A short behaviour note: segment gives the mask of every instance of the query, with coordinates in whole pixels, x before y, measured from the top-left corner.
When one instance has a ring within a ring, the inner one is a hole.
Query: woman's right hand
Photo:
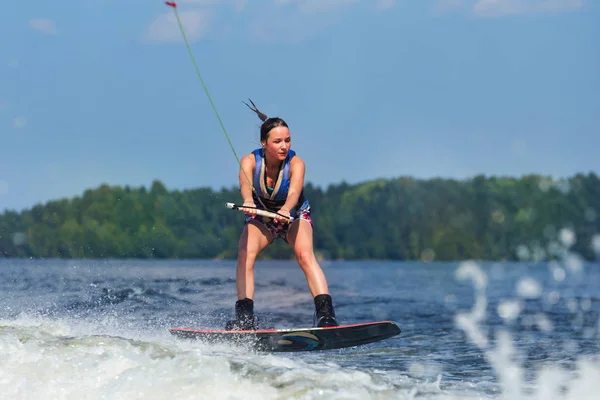
[[[255,215],[256,213],[256,207],[254,202],[252,201],[245,201],[242,206],[243,207],[250,207],[248,208],[244,208],[243,211],[246,215]]]

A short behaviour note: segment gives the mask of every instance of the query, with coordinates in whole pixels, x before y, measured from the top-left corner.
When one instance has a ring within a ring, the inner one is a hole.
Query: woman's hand
[[[276,214],[275,220],[279,222],[290,222],[289,218],[290,216],[290,210],[284,207],[283,207],[279,209],[278,214],[277,216]]]
[[[256,207],[254,202],[250,200],[249,201],[245,201],[242,206],[243,208],[243,212],[247,215],[256,215]],[[244,207],[249,207],[247,208]]]

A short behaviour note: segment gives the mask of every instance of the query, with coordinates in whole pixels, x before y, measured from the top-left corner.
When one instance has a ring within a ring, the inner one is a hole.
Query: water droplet
[[[454,294],[450,294],[445,296],[444,300],[447,305],[456,303],[457,299],[455,295]]]
[[[542,331],[548,332],[552,330],[553,329],[553,325],[551,321],[545,314],[539,313],[540,314],[536,314],[535,318],[536,324]]]
[[[431,249],[427,248],[429,249],[422,250],[424,251],[421,254],[421,260],[425,262],[430,262],[434,260],[435,258],[435,252]]]
[[[560,268],[556,268],[553,272],[553,276],[556,281],[560,282],[564,280],[566,275],[564,269]]]
[[[540,181],[538,185],[540,190],[544,192],[546,192],[551,188],[553,184],[551,180],[545,178],[541,180]]]
[[[519,296],[526,298],[532,298],[532,299],[540,297],[542,293],[542,289],[540,284],[536,280],[532,278],[522,278],[517,284],[517,292]]]
[[[456,272],[457,279],[463,280],[471,278],[473,282],[476,289],[480,290],[484,289],[487,285],[487,277],[477,264],[471,261],[467,261],[460,264]]]
[[[567,306],[570,312],[574,313],[578,311],[578,301],[575,299],[572,298],[567,300]]]
[[[580,256],[576,254],[569,254],[566,260],[565,259],[565,264],[568,270],[574,273],[578,273],[582,271],[584,262],[581,256]]]
[[[570,229],[564,228],[560,230],[559,237],[564,246],[569,247],[571,247],[575,242],[575,233]]]
[[[589,311],[591,308],[592,303],[590,298],[584,298],[586,299],[582,299],[580,305],[581,309],[585,311]]]
[[[560,295],[559,292],[555,291],[553,291],[548,294],[548,303],[553,304],[554,304],[558,303],[560,299]]]
[[[424,365],[420,363],[413,363],[409,368],[409,374],[414,377],[421,377],[424,375],[425,369]]]
[[[501,224],[504,222],[505,217],[502,211],[500,210],[495,210],[492,214],[492,218],[496,223]]]
[[[497,311],[499,316],[504,319],[510,322],[516,319],[519,314],[521,310],[521,306],[519,302],[515,300],[509,300],[507,301],[503,301],[499,303]]]
[[[530,252],[527,246],[523,245],[519,245],[516,250],[517,256],[520,259],[518,260],[524,261],[529,260],[530,256]]]

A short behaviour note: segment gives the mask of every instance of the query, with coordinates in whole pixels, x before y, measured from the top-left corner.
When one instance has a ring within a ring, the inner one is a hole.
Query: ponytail
[[[249,108],[256,113],[261,120],[261,121],[265,122],[268,118],[268,116],[258,110],[258,109],[251,99],[248,99],[252,105],[253,107],[244,102],[243,103]]]

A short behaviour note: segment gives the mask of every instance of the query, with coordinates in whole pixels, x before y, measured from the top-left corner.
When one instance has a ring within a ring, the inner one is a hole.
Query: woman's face
[[[289,150],[291,146],[291,138],[290,133],[288,128],[283,126],[279,126],[272,129],[268,134],[266,143],[262,142],[265,147],[265,152],[270,159],[274,159],[279,161],[283,161],[287,156]]]

